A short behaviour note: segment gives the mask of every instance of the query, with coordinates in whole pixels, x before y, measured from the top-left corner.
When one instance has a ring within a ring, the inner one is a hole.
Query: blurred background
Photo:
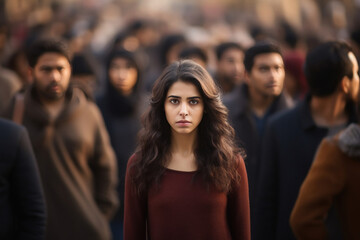
[[[161,69],[158,47],[163,36],[175,33],[180,33],[185,37],[187,42],[207,50],[209,59],[207,65],[210,72],[214,67],[213,46],[225,41],[236,41],[246,48],[258,40],[265,38],[273,38],[280,42],[285,50],[296,40],[296,48],[305,50],[321,41],[335,39],[350,41],[359,41],[360,15],[360,0],[253,0],[200,0],[196,1],[188,0],[72,0],[0,0],[0,60],[3,66],[10,66],[22,61],[21,51],[38,38],[48,36],[68,39],[73,55],[80,54],[86,55],[100,83],[104,75],[99,64],[110,49],[117,45],[133,52],[137,52],[144,73],[148,76],[152,74],[150,70],[156,63]],[[26,78],[25,70],[15,69],[18,74]]]

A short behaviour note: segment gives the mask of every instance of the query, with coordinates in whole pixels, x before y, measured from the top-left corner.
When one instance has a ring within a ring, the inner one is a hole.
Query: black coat
[[[328,135],[329,128],[317,127],[312,117],[310,107],[310,95],[305,100],[300,102],[294,109],[278,114],[269,119],[267,129],[264,138],[259,180],[257,192],[257,196],[254,232],[256,240],[265,239],[290,240],[295,238],[291,230],[289,221],[291,212],[297,198],[300,187],[306,176],[312,163],[316,151],[322,139]],[[355,110],[355,106],[349,106],[351,110],[349,123],[357,121]]]
[[[261,147],[262,135],[258,132],[253,114],[250,108],[250,103],[247,84],[243,84],[230,93],[224,96],[223,102],[229,110],[229,119],[231,124],[235,130],[237,140],[240,146],[244,147],[247,156],[246,156],[245,160],[249,182],[249,191],[251,211],[252,219],[253,217],[256,192],[256,188],[260,163]],[[293,102],[282,93],[279,97],[277,97],[267,111],[266,116],[268,118],[274,114],[293,107]]]
[[[139,103],[141,100],[138,95],[134,94],[133,96],[126,97],[119,94],[112,88],[108,88],[108,91],[104,95],[100,96],[95,100],[101,112],[110,138],[111,144],[114,150],[117,159],[118,173],[118,186],[117,188],[120,206],[113,220],[123,220],[124,200],[125,174],[128,160],[135,151],[137,144],[137,136],[140,129]]]
[[[4,119],[0,119],[0,239],[19,239],[36,240],[44,238],[46,217],[45,210],[45,203],[37,165],[27,132],[24,128]]]

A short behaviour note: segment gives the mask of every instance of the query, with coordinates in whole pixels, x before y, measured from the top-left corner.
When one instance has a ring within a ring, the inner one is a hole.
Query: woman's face
[[[199,92],[194,84],[186,82],[180,81],[176,81],[169,89],[165,101],[164,106],[166,118],[168,122],[172,129],[172,133],[183,134],[189,134],[194,132],[197,128],[201,121],[203,116],[204,106],[203,100]]]
[[[110,82],[115,88],[118,91],[124,95],[130,95],[137,81],[138,74],[137,70],[133,64],[128,60],[127,59],[118,57],[113,59],[110,64],[109,70],[108,74],[109,73]]]

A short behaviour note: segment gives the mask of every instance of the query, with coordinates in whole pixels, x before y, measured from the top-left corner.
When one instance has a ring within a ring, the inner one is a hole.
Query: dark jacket
[[[45,209],[45,203],[38,170],[27,132],[24,128],[6,120],[0,119],[0,239],[22,239],[37,240],[44,239],[46,218]]]
[[[48,213],[48,219],[45,239],[54,240],[72,239],[103,240],[111,239],[109,223],[117,207],[116,184],[117,180],[115,156],[110,144],[108,134],[106,130],[99,110],[95,104],[87,99],[82,91],[76,88],[69,90],[66,94],[65,106],[56,119],[52,120],[47,112],[37,98],[34,89],[29,89],[25,95],[25,110],[23,120],[23,124],[28,130],[38,164],[46,198]]]
[[[291,216],[291,225],[298,240],[319,240],[332,238],[326,228],[324,220],[328,214],[332,203],[335,203],[340,219],[343,234],[341,239],[359,239],[360,235],[360,191],[360,126],[356,124],[351,124],[348,128],[333,138],[327,138],[323,140],[319,148],[312,166],[302,186],[297,200]]]
[[[229,110],[229,120],[235,130],[237,140],[241,146],[245,148],[246,155],[245,161],[249,180],[250,202],[251,209],[253,215],[256,192],[256,186],[258,178],[258,172],[260,164],[261,146],[261,141],[262,137],[258,131],[256,125],[250,106],[248,88],[246,84],[243,84],[231,93],[231,95],[226,95],[223,100],[225,105]],[[278,97],[277,97],[267,111],[266,118],[268,118],[272,115],[278,112],[291,108],[293,105],[292,101],[283,94],[282,94]]]
[[[114,220],[123,220],[123,211],[124,207],[123,203],[124,197],[125,175],[128,160],[135,150],[137,143],[137,135],[140,128],[140,115],[138,106],[139,106],[138,102],[142,100],[136,93],[126,97],[121,95],[113,88],[109,86],[104,95],[98,97],[96,101],[103,116],[106,127],[109,133],[111,144],[114,150],[117,159],[118,173],[118,188],[117,188],[120,205],[118,212],[115,216]]]
[[[260,173],[256,206],[255,233],[254,239],[275,239],[288,240],[295,239],[289,224],[290,215],[298,194],[301,185],[306,176],[314,158],[315,153],[321,141],[328,133],[328,129],[316,125],[311,115],[310,104],[311,97],[307,96],[305,100],[300,102],[294,109],[278,114],[270,119],[264,138]],[[349,123],[357,121],[356,116],[355,106],[348,105],[350,117]]]

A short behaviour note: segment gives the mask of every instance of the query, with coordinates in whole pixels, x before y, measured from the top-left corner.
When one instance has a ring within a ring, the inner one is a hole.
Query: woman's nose
[[[182,105],[181,103],[180,115],[183,116],[187,116],[188,114],[188,108],[186,104],[187,103],[183,103]]]

